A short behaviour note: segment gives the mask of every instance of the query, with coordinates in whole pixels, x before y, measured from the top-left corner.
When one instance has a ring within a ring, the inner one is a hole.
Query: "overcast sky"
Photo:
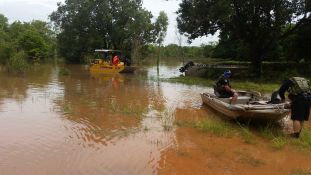
[[[48,15],[53,11],[57,10],[57,2],[64,2],[64,0],[0,0],[0,13],[4,15],[8,18],[10,23],[17,20],[22,21],[26,21],[28,22],[34,19],[42,20],[44,21],[48,21]],[[165,45],[172,43],[178,43],[176,32],[176,24],[177,26],[176,17],[177,17],[176,12],[179,7],[180,0],[172,0],[168,1],[162,0],[143,0],[143,6],[149,11],[151,11],[155,18],[157,17],[160,11],[165,11],[169,18],[169,23],[168,30],[166,38],[164,42]],[[195,39],[192,44],[197,46],[203,44],[207,44],[217,40],[217,36],[211,36]],[[185,43],[182,45],[187,45],[184,37],[183,42]]]

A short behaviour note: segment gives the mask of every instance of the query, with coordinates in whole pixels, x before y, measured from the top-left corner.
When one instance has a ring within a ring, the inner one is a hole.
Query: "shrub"
[[[26,56],[25,52],[17,52],[17,53],[13,55],[13,56],[8,59],[7,64],[7,69],[9,72],[21,74],[19,73],[25,73],[25,72],[27,69],[28,65],[26,61],[27,55]]]

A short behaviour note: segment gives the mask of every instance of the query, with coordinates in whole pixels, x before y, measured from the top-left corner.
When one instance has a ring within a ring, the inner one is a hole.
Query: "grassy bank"
[[[282,129],[279,125],[275,125],[270,123],[257,125],[251,125],[234,121],[227,121],[211,119],[205,119],[201,121],[192,121],[178,120],[174,122],[176,127],[188,127],[196,129],[200,131],[205,134],[218,137],[224,137],[228,138],[235,137],[239,137],[244,143],[249,144],[255,145],[261,141],[264,140],[268,142],[272,150],[281,150],[288,146],[293,147],[299,150],[304,151],[310,152],[311,144],[311,130],[308,128],[303,128],[300,139],[295,139],[290,137],[282,131]]]
[[[231,80],[231,84],[234,89],[241,90],[249,90],[263,92],[272,92],[278,89],[280,85],[280,84],[277,83],[267,82],[263,80],[262,81],[254,80],[244,80],[246,81],[240,80]],[[166,79],[162,79],[163,81],[175,83],[179,83],[191,85],[197,85],[209,87],[212,87],[215,82],[215,80],[202,78],[194,77],[186,77],[183,76],[179,77],[175,77]]]

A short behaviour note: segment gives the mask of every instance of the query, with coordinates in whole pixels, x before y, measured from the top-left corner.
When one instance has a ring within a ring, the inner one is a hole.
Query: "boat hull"
[[[271,120],[275,121],[279,120],[283,118],[287,115],[289,114],[290,110],[285,108],[285,103],[279,104],[273,104],[255,105],[247,104],[247,100],[251,100],[251,98],[249,97],[238,96],[238,101],[245,101],[241,103],[237,103],[236,105],[230,105],[226,99],[221,99],[212,94],[206,93],[202,93],[201,96],[203,103],[217,111],[222,114],[230,118],[234,119],[241,118],[246,119]]]
[[[134,71],[138,68],[135,66],[125,66],[123,70],[119,72],[122,73],[134,73]]]
[[[113,74],[118,73],[124,70],[125,67],[123,63],[117,66],[113,65],[99,64],[94,64],[90,66],[90,72],[97,73],[102,73]]]

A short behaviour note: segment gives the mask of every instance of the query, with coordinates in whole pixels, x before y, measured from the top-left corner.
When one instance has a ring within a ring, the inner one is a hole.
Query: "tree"
[[[156,43],[157,43],[159,48],[157,62],[157,68],[159,71],[159,66],[160,52],[161,46],[165,38],[167,30],[168,23],[168,19],[167,14],[163,11],[162,10],[159,14],[158,18],[156,19],[155,26],[155,31],[154,29],[156,39]]]
[[[82,62],[84,56],[92,52],[97,48],[102,48],[121,49],[129,52],[138,50],[145,44],[153,41],[153,31],[154,27],[151,22],[152,17],[151,13],[142,8],[142,4],[141,0],[87,0],[66,0],[64,4],[58,3],[58,9],[50,15],[50,18],[59,31],[58,37],[58,46],[60,54],[65,57],[68,62]]]
[[[8,43],[8,38],[9,38],[7,33],[8,27],[8,20],[4,15],[0,14],[0,62],[1,64],[5,63],[5,60],[8,56],[8,47],[7,49]]]
[[[252,63],[252,69],[255,76],[259,77],[261,74],[261,64],[265,55],[276,46],[278,41],[284,39],[298,29],[310,25],[311,20],[310,15],[310,4],[307,4],[305,0],[183,0],[178,11],[178,16],[177,20],[180,31],[186,33],[190,40],[209,34],[213,34],[218,30],[230,37],[236,38],[245,46]],[[293,24],[294,22],[296,26],[284,33],[282,33],[282,28],[289,24]]]
[[[284,52],[284,57],[289,61],[293,61],[298,62],[302,60],[311,62],[311,52],[310,48],[311,44],[311,25],[308,26],[300,29],[295,32],[294,33],[294,34],[289,37],[285,39],[280,43],[283,48]]]
[[[0,14],[0,64],[13,65],[13,63],[20,63],[28,61],[38,61],[44,58],[48,58],[54,55],[53,51],[55,46],[55,37],[54,33],[46,22],[40,21],[33,21],[29,23],[26,22],[24,23],[17,21],[13,22],[12,24],[8,24],[8,21],[6,17]],[[11,66],[11,68],[15,69],[16,65],[22,65],[20,64],[15,64],[15,66]]]

